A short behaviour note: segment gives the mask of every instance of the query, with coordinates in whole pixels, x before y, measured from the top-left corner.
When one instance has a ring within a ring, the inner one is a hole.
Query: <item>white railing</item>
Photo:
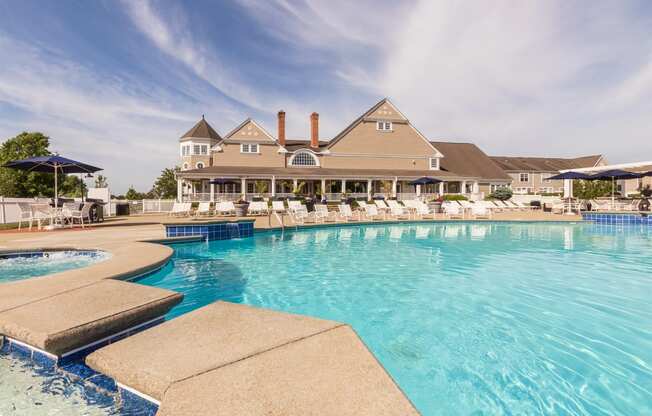
[[[48,203],[52,200],[49,198],[16,198],[0,196],[0,224],[18,223],[20,216],[20,211],[18,203],[26,203],[30,204],[35,203]]]
[[[142,213],[166,213],[171,211],[175,200],[173,199],[142,199]]]

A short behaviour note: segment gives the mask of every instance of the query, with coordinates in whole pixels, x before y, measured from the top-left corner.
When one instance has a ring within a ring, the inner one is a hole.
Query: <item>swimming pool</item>
[[[169,313],[174,317],[219,299],[350,323],[424,415],[477,414],[516,414],[625,415],[652,414],[652,233],[648,228],[603,226],[586,224],[452,223],[356,226],[255,234],[253,238],[177,245],[171,263],[139,282],[184,292],[186,299]]]
[[[95,250],[48,250],[44,251],[3,253],[0,253],[0,283],[13,281],[60,272],[77,268],[84,267],[109,258],[110,254],[106,252]]]

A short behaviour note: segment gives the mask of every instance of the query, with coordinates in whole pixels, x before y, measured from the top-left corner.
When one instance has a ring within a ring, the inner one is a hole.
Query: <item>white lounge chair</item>
[[[459,218],[464,219],[465,215],[462,205],[450,203],[455,201],[450,201],[447,203],[442,204],[442,208],[444,212],[444,215],[448,218]]]
[[[286,213],[287,211],[283,201],[279,200],[274,200],[276,201],[272,201],[272,210],[273,212],[283,214],[281,213]]]
[[[340,204],[338,206],[340,217],[346,221],[352,221],[350,220],[356,221],[360,219],[360,216],[358,211],[357,213],[357,219],[353,212],[349,204]]]
[[[295,224],[303,224],[314,219],[314,216],[309,213],[304,205],[300,204],[299,206],[295,205],[294,207],[291,206],[288,210],[290,217]]]
[[[248,210],[248,214],[253,215],[265,215],[269,214],[269,208],[267,202],[263,201],[252,201],[249,205]]]
[[[374,200],[374,204],[375,204],[379,211],[387,213],[390,211],[390,207],[387,205],[385,201],[381,199],[382,200]]]
[[[431,215],[434,220],[436,217],[436,211],[433,209],[429,208],[427,204],[421,201],[417,200],[415,200],[415,202],[416,214],[423,218],[424,218]]]
[[[400,204],[395,200],[388,200],[387,203],[390,209],[390,213],[394,218],[399,219],[403,218],[408,219],[410,218],[410,213],[408,209]]]
[[[371,220],[382,219],[382,220],[386,219],[386,213],[384,212],[379,211],[376,205],[374,205],[366,204],[364,211],[366,217]]]
[[[236,212],[234,204],[232,201],[223,201],[218,203],[215,210],[216,214],[216,215],[227,216],[236,215]]]
[[[195,213],[195,215],[199,216],[204,215],[210,215],[211,211],[211,209],[210,202],[200,202],[197,209]]]
[[[178,202],[174,202],[173,206],[171,210],[168,214],[170,216],[185,216],[190,215],[191,207],[192,204],[188,202],[182,203]]]
[[[315,207],[314,215],[316,221],[326,222],[327,221],[335,221],[334,217],[337,213],[329,211],[327,205],[323,204],[315,204],[314,209]]]
[[[485,206],[484,205],[474,204],[471,210],[471,214],[475,219],[482,218],[490,219],[492,214],[490,209],[489,209]]]

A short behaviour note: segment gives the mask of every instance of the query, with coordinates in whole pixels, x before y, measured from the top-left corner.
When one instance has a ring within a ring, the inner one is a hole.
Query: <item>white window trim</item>
[[[319,159],[313,152],[309,151],[298,151],[293,154],[290,158],[288,162],[288,166],[291,167],[301,168],[302,167],[320,167],[320,163]],[[311,156],[315,161],[316,165],[293,165],[294,160],[296,156],[301,154],[307,154]]]
[[[188,163],[184,163],[183,166],[183,170],[187,170],[189,166]]]
[[[198,169],[203,169],[205,166],[203,162],[197,162],[195,166]],[[202,165],[201,167],[198,165]]]
[[[519,183],[529,183],[531,179],[530,177],[530,173],[526,172],[521,172],[523,173],[519,173],[518,180]],[[523,175],[527,175],[527,180],[525,181],[521,180],[522,176]]]
[[[429,169],[432,170],[440,170],[440,158],[436,157],[432,157],[430,158],[429,159]],[[433,166],[433,160],[435,161],[435,165],[433,168],[432,164]]]
[[[260,144],[258,143],[241,143],[240,146],[240,153],[243,154],[260,154]],[[252,145],[256,145],[256,151],[254,152],[250,150]],[[248,149],[248,151],[244,151],[244,146],[246,145]]]
[[[391,121],[383,120],[377,120],[376,123],[376,130],[382,132],[392,132],[393,130],[393,124]],[[385,124],[389,124],[389,129],[385,128]],[[382,124],[383,128],[380,128]]]

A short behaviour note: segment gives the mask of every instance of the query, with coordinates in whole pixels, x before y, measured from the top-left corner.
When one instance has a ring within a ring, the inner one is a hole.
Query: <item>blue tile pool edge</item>
[[[82,384],[83,388],[91,388],[103,395],[112,399],[117,406],[121,409],[121,413],[134,414],[134,408],[138,415],[155,416],[160,405],[159,401],[134,389],[117,382],[111,378],[90,368],[79,358],[75,361],[60,363],[51,358],[56,356],[19,341],[0,335],[0,354],[10,355],[12,359],[35,362],[44,368],[55,370],[69,377],[74,381]]]
[[[222,221],[216,222],[191,223],[169,224],[164,224],[167,238],[202,236],[208,241],[219,240],[225,240],[237,238],[245,238],[252,237],[254,232],[254,220],[227,222]]]

